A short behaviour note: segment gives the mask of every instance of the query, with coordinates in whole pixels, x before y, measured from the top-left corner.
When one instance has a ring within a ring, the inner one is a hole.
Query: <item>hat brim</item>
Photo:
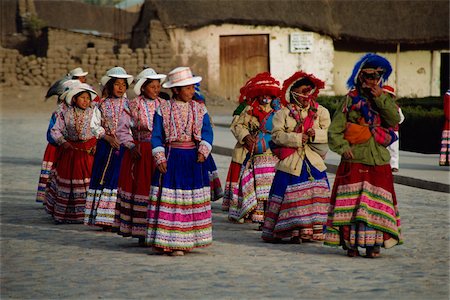
[[[73,74],[72,73],[72,77],[82,77],[87,75],[89,73],[87,72],[81,72],[83,73]]]
[[[164,80],[166,77],[166,75],[158,74],[154,75],[152,75],[143,77],[137,80],[133,89],[136,95],[140,95],[141,93],[141,88],[144,83],[148,80],[160,80],[160,82]]]
[[[162,86],[164,88],[169,88],[186,86],[191,85],[198,83],[202,81],[202,77],[200,76],[195,76],[191,78],[190,78],[177,82],[173,83],[169,81],[164,83]]]
[[[74,88],[66,92],[66,94],[64,98],[67,105],[72,105],[72,101],[74,96],[81,92],[87,92],[89,93],[91,97],[91,101],[92,101],[98,96],[97,92],[91,89],[85,88]]]
[[[131,75],[118,75],[110,76],[106,75],[101,78],[101,85],[104,87],[110,79],[114,78],[125,79],[126,79],[129,86],[132,84],[133,80],[133,76]]]

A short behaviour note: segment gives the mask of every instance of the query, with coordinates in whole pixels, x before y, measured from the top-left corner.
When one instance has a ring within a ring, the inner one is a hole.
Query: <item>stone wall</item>
[[[120,45],[119,49],[115,49],[117,43],[115,39],[63,30],[48,28],[48,47],[46,57],[26,56],[21,55],[17,50],[0,47],[0,85],[12,86],[21,85],[28,85],[49,86],[55,81],[60,79],[71,70],[77,67],[81,67],[88,72],[88,83],[93,84],[98,83],[107,70],[115,66],[121,66],[130,74],[135,76],[140,73],[145,66],[154,68],[157,72],[167,74],[173,67],[172,52],[170,48],[169,38],[159,21],[152,22],[150,41],[146,48],[131,49],[125,44]]]

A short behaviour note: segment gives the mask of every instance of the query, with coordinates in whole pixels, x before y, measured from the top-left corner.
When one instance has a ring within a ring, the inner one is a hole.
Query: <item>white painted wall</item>
[[[176,60],[181,65],[190,66],[195,73],[204,77],[203,85],[207,87],[210,94],[220,90],[220,45],[219,40],[220,36],[233,35],[244,35],[265,34],[269,34],[269,62],[271,74],[282,83],[294,73],[301,69],[306,72],[311,73],[326,82],[326,88],[323,93],[326,94],[333,94],[334,79],[333,72],[333,58],[334,54],[333,41],[328,37],[313,33],[314,41],[313,49],[311,53],[289,53],[289,33],[302,32],[298,29],[262,26],[247,26],[226,24],[221,26],[212,25],[191,31],[175,28],[168,28],[168,30],[174,51]],[[202,58],[206,59],[207,64],[205,65]]]
[[[325,81],[326,87],[322,94],[327,95],[343,95],[347,93],[346,82],[356,61],[366,53],[335,51],[332,39],[313,32],[314,42],[312,53],[289,53],[289,34],[302,31],[295,28],[285,28],[265,26],[250,26],[226,24],[220,26],[212,25],[190,31],[177,28],[167,28],[175,55],[175,60],[178,65],[190,66],[195,74],[203,76],[203,85],[213,94],[220,90],[220,59],[219,38],[223,35],[240,35],[269,34],[270,73],[281,83],[295,72],[301,69]],[[398,53],[378,53],[388,59],[392,63],[393,71],[388,83],[395,88],[399,97],[414,97],[439,96],[440,86],[440,51],[402,51]]]
[[[376,53],[390,60],[393,71],[387,83],[395,88],[398,97],[416,97],[439,96],[440,92],[440,51],[401,51],[397,57],[397,53]],[[347,91],[346,82],[352,71],[354,64],[366,53],[353,53],[336,51],[334,54],[334,73],[335,91],[336,95],[344,95]]]

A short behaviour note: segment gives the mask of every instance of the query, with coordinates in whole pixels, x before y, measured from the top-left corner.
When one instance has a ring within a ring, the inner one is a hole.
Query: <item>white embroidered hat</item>
[[[78,80],[70,80],[65,83],[66,88],[67,90],[66,91],[61,97],[65,99],[67,105],[72,105],[72,101],[74,96],[81,92],[85,91],[89,93],[90,93],[91,98],[91,102],[97,95],[97,94],[92,88],[92,87],[85,83],[82,83]]]
[[[140,95],[141,93],[141,88],[144,83],[149,79],[156,80],[160,80],[161,83],[167,76],[168,75],[162,74],[158,74],[151,68],[145,68],[138,76],[137,74],[136,81],[137,81],[134,87],[134,91],[136,95]]]
[[[101,85],[104,87],[111,78],[117,78],[126,79],[129,86],[133,81],[133,76],[129,74],[121,67],[113,67],[107,71],[106,75],[101,78]]]
[[[80,67],[74,69],[69,72],[69,75],[71,78],[76,77],[82,77],[87,75],[88,73],[89,72],[84,72],[82,68]]]
[[[198,83],[202,81],[202,77],[198,76],[193,76],[193,75],[189,67],[178,67],[169,72],[168,77],[169,80],[162,85],[164,89],[165,88],[179,87],[186,86]]]

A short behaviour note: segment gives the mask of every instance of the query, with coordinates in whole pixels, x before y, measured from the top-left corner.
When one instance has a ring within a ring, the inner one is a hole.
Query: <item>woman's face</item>
[[[82,83],[86,83],[87,82],[86,77],[87,76],[80,76],[76,78]]]
[[[126,84],[125,79],[116,79],[113,86],[113,96],[118,98],[122,97],[125,94],[126,90]]]
[[[145,85],[142,89],[142,91],[145,97],[149,99],[155,99],[158,97],[161,87],[160,81],[158,80],[151,80],[150,82]]]
[[[75,105],[79,108],[84,110],[88,108],[90,105],[91,100],[90,93],[88,92],[82,92],[82,93],[75,97],[74,102]]]
[[[260,105],[266,105],[270,104],[272,100],[272,96],[268,95],[261,95],[257,97],[257,99]]]
[[[381,74],[376,70],[374,69],[362,69],[359,75],[359,76],[361,83],[361,87],[364,89],[370,89],[380,83]]]
[[[186,102],[188,102],[192,100],[195,93],[195,90],[194,85],[190,85],[188,86],[178,87],[178,100]]]
[[[314,91],[312,87],[308,85],[301,85],[301,86],[291,89],[291,93],[294,98],[299,105],[303,107],[309,106],[311,95]]]

